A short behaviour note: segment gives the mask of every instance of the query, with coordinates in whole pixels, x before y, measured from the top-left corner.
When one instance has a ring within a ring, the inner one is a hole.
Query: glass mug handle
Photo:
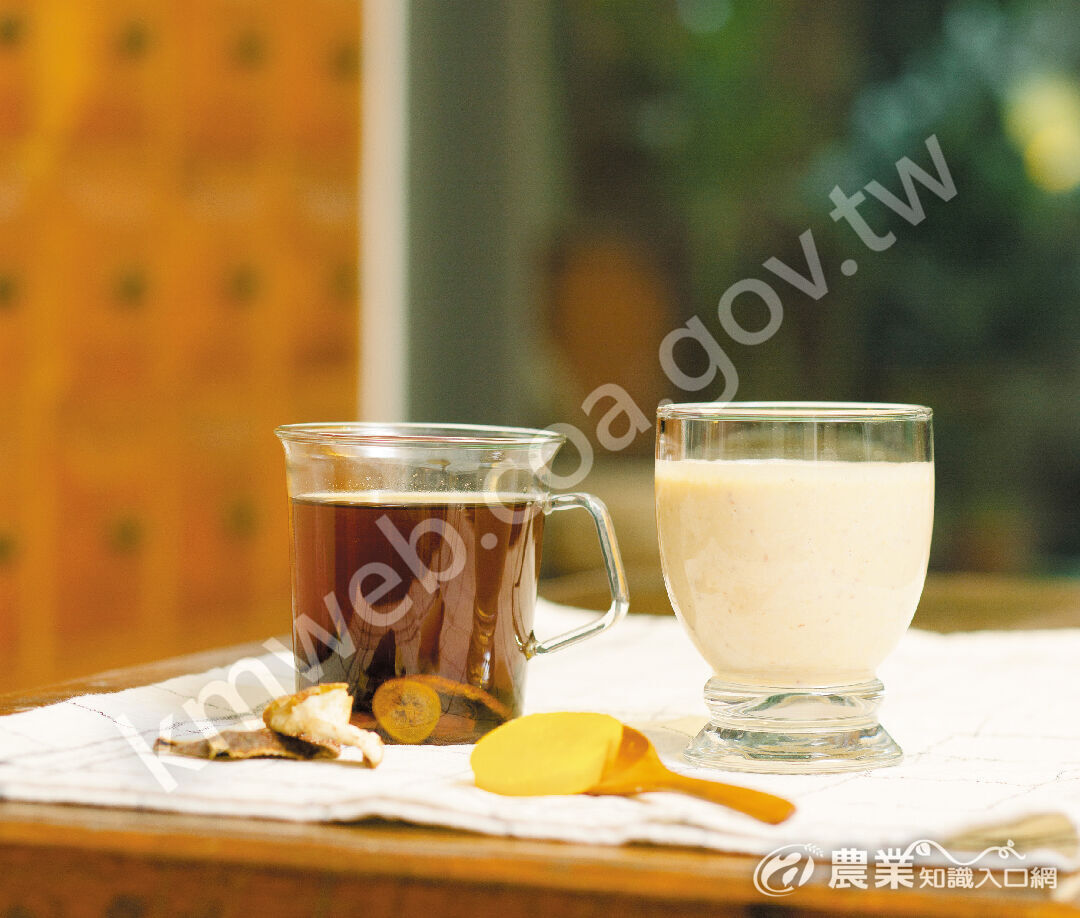
[[[532,633],[523,649],[527,658],[563,649],[604,631],[618,622],[626,615],[629,605],[629,599],[625,573],[609,513],[604,503],[593,495],[582,493],[564,493],[549,497],[542,506],[545,515],[558,511],[579,508],[587,509],[595,524],[607,575],[612,604],[603,616],[582,626],[543,641],[538,641]]]

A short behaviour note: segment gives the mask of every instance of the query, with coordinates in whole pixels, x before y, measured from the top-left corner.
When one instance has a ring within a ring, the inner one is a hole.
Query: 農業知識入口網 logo
[[[809,881],[815,868],[814,854],[823,858],[824,850],[814,844],[789,844],[776,849],[768,854],[757,864],[753,876],[754,887],[765,896],[778,897],[789,895]]]
[[[904,847],[876,849],[871,863],[869,850],[852,847],[833,849],[829,859],[830,875],[827,886],[834,889],[923,888],[947,889],[964,888],[978,889],[985,885],[1004,888],[1050,889],[1057,888],[1057,868],[1049,866],[1017,866],[1013,862],[1025,859],[1010,839],[1006,844],[988,847],[973,857],[967,859],[955,856],[939,843],[929,839],[919,839]],[[787,844],[767,854],[758,862],[753,875],[754,887],[763,895],[773,897],[788,896],[810,881],[816,866],[815,855],[824,861],[824,849],[812,844]],[[990,859],[990,865],[981,863],[985,857]],[[918,863],[919,857],[932,863]]]

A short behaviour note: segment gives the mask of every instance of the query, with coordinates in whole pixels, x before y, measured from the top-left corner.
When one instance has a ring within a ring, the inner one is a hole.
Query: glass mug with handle
[[[714,673],[704,688],[711,719],[683,754],[690,762],[740,771],[823,772],[874,767],[899,762],[902,751],[875,717],[884,690],[874,670],[901,639],[915,612],[924,582],[930,549],[934,499],[932,412],[922,405],[750,402],[670,404],[658,408],[655,487],[657,518],[665,580],[677,616]]]
[[[409,707],[428,705],[435,713],[413,711],[420,719],[389,738],[412,742],[467,743],[522,711],[526,662],[533,656],[558,650],[606,630],[626,615],[629,600],[625,576],[610,518],[602,501],[588,494],[551,494],[550,466],[565,438],[551,431],[464,425],[346,423],[286,425],[275,430],[286,451],[292,549],[293,640],[300,689],[327,682],[346,682],[354,699],[354,723],[377,727],[378,689],[388,684],[401,689],[396,696],[408,721]],[[544,519],[549,513],[583,507],[594,520],[610,585],[611,603],[605,614],[569,632],[541,641],[533,633]]]

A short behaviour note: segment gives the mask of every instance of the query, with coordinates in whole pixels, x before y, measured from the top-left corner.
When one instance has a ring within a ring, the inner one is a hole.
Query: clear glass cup
[[[588,494],[551,493],[550,465],[565,439],[559,434],[543,430],[455,425],[349,423],[288,425],[275,431],[285,447],[292,546],[293,638],[299,689],[326,682],[347,682],[354,699],[355,723],[379,728],[373,705],[375,694],[386,681],[406,679],[413,707],[437,696],[442,711],[425,736],[415,723],[390,740],[437,743],[469,742],[522,711],[526,661],[535,655],[558,650],[608,629],[625,615],[629,604],[626,580],[609,514],[600,500]],[[585,508],[595,524],[611,588],[611,605],[605,614],[570,632],[540,641],[532,632],[545,517],[552,511]]]
[[[902,751],[876,719],[883,689],[874,672],[908,628],[921,595],[930,551],[934,496],[932,411],[922,405],[749,402],[663,405],[658,410],[656,453],[656,508],[664,576],[675,613],[714,674],[704,687],[710,721],[683,753],[692,763],[745,771],[822,772],[869,768],[899,762]]]

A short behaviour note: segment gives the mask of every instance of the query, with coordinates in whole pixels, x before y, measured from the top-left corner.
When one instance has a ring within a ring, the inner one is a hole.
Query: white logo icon
[[[823,850],[817,846],[810,844],[791,844],[776,849],[762,858],[755,868],[753,882],[756,889],[765,896],[780,897],[789,895],[809,881],[815,868],[814,855],[823,856]]]

